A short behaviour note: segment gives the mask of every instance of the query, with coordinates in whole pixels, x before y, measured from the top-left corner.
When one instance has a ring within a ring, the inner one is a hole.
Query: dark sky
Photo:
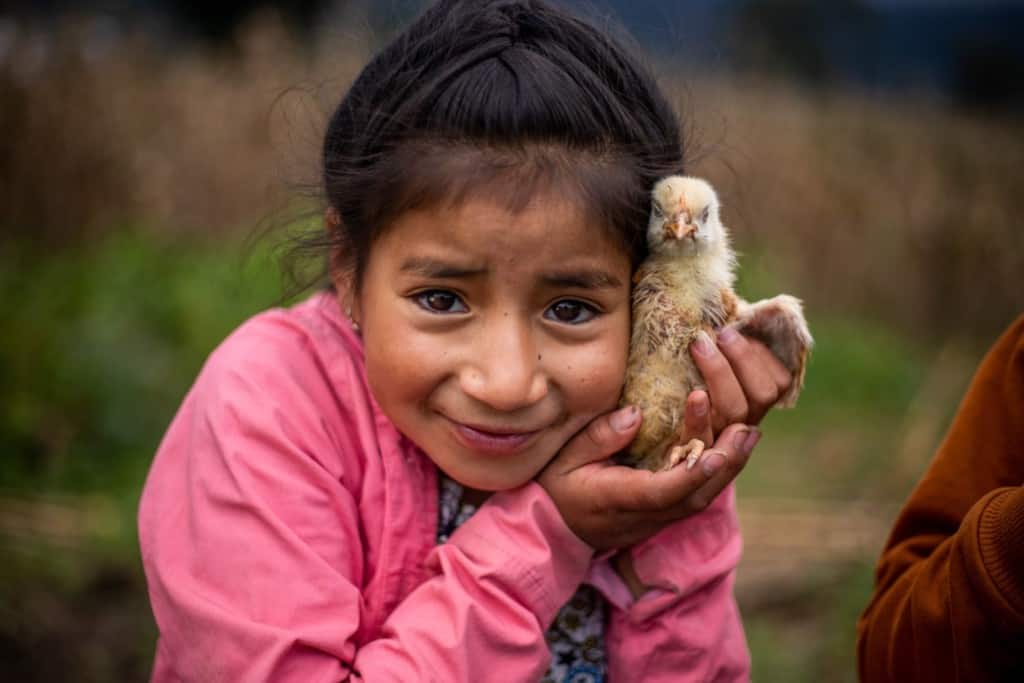
[[[648,53],[670,57],[700,69],[716,68],[770,71],[813,84],[850,84],[870,88],[926,88],[960,97],[1024,103],[1024,0],[555,0],[584,8],[584,13],[609,13],[629,30]],[[52,21],[61,8],[82,11],[90,7],[107,13],[126,23],[153,11],[172,17],[170,21],[149,22],[165,31],[175,29],[212,41],[230,40],[235,25],[259,4],[275,4],[287,11],[299,32],[315,27],[323,8],[346,0],[224,0],[206,5],[190,0],[0,0],[0,15],[29,14],[37,24]],[[384,30],[399,24],[421,4],[418,0],[368,0],[373,24]]]

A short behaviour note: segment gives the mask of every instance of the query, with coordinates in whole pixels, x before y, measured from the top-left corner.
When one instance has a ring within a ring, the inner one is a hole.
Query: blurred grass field
[[[237,238],[211,243],[172,239],[126,230],[59,256],[6,252],[0,259],[2,300],[17,303],[0,311],[0,382],[8,389],[3,398],[0,448],[7,454],[0,473],[0,603],[0,657],[15,664],[13,680],[43,680],[73,669],[86,681],[144,679],[156,634],[147,608],[133,519],[146,469],[162,433],[210,350],[244,319],[279,300],[282,280],[274,252],[266,244],[248,245]],[[837,555],[817,551],[822,537],[777,544],[795,532],[785,510],[765,509],[764,501],[784,501],[818,520],[818,533],[829,533],[828,519],[817,513],[853,509],[873,522],[868,531],[884,529],[923,466],[969,375],[979,349],[936,350],[917,345],[868,320],[854,320],[811,309],[808,313],[818,342],[799,409],[770,415],[764,426],[766,436],[738,485],[744,523],[756,520],[757,536],[747,529],[747,555],[738,588],[759,680],[852,681],[853,624],[870,590],[872,561],[883,537],[840,546]],[[741,290],[752,297],[775,291],[770,282],[741,282]],[[943,363],[943,387],[928,385],[931,365]],[[789,520],[782,529],[771,527],[771,519]],[[916,405],[927,392],[926,416]],[[749,515],[767,514],[769,526]],[[907,438],[920,440],[908,451]]]
[[[84,60],[76,50],[76,26],[65,27],[47,65],[28,79],[18,65],[20,46],[0,68],[0,123],[9,133],[0,161],[0,463],[0,654],[6,680],[130,681],[147,678],[155,637],[139,561],[134,516],[141,486],[158,441],[210,350],[246,317],[282,301],[283,284],[274,238],[250,240],[284,200],[316,184],[316,150],[323,118],[368,54],[358,37],[299,46],[270,17],[249,25],[232,54],[183,50],[170,57],[133,38],[101,59]],[[1024,160],[1022,121],[951,110],[940,101],[913,94],[882,99],[867,93],[805,91],[788,84],[736,78],[679,80],[672,64],[658,66],[692,129],[694,172],[708,176],[722,192],[725,217],[741,253],[740,293],[752,299],[787,291],[805,299],[816,344],[799,408],[768,415],[764,438],[737,485],[747,549],[736,586],[753,654],[755,681],[854,681],[854,623],[870,592],[872,566],[899,505],[927,465],[985,348],[1024,306],[1024,241],[1019,224],[1024,205],[1018,179]]]

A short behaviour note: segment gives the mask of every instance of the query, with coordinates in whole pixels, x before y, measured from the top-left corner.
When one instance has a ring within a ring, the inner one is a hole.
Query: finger
[[[711,427],[710,402],[707,392],[700,389],[691,393],[687,399],[684,413],[683,432],[679,435],[679,439],[683,444],[694,438],[702,440],[706,446],[711,444],[713,440]]]
[[[679,517],[688,516],[705,510],[736,477],[746,465],[754,448],[761,437],[761,432],[756,428],[743,425],[730,425],[720,434],[713,447],[704,453],[696,469],[701,469],[707,478],[706,482],[697,489],[684,501],[671,512]]]
[[[689,469],[681,466],[655,473],[643,470],[632,470],[628,473],[621,473],[614,486],[609,486],[606,495],[606,502],[619,513],[638,514],[645,517],[655,515],[678,505],[707,482],[708,478],[700,468]],[[610,468],[606,474],[614,473]]]
[[[768,369],[777,388],[777,399],[769,405],[765,405],[759,415],[753,416],[748,416],[748,424],[759,424],[763,417],[770,409],[778,404],[780,398],[786,395],[795,380],[794,376],[770,349],[762,343],[753,341],[753,348],[763,359],[764,367]]]
[[[712,408],[712,427],[717,432],[729,424],[745,422],[748,409],[746,396],[727,358],[722,354],[706,332],[701,331],[697,339],[691,346],[691,354],[704,379],[708,392]]]
[[[666,518],[666,512],[677,508],[714,476],[716,471],[698,467],[688,468],[684,466],[678,466],[671,469],[656,472],[620,467],[609,468],[599,473],[601,481],[601,497],[605,504],[620,513],[631,513],[654,516],[659,520]],[[679,516],[671,514],[667,516],[673,519]]]
[[[762,359],[765,369],[769,372],[779,388],[779,395],[783,394],[791,385],[793,381],[793,374],[771,350],[763,343],[756,340],[749,340],[753,348]]]
[[[642,416],[637,406],[627,406],[613,412],[598,417],[591,421],[584,430],[572,438],[561,451],[554,463],[563,472],[568,472],[590,463],[606,459],[626,446],[631,442],[642,421]]]
[[[760,343],[746,338],[733,326],[727,326],[718,333],[718,346],[732,368],[746,397],[748,408],[746,422],[756,424],[777,401],[780,394],[774,371],[781,363],[769,352],[761,354],[758,347],[765,348]]]

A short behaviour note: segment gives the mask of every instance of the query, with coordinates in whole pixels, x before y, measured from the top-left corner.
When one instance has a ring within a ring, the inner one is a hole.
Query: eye
[[[656,201],[652,205],[652,210],[656,218],[664,218],[664,212],[661,206]]]
[[[699,220],[703,223],[708,221],[710,210],[710,205],[703,210],[703,211]]]
[[[590,305],[577,300],[567,299],[556,302],[545,311],[545,317],[556,322],[573,325],[580,324],[590,321],[597,315],[597,311]]]
[[[427,290],[414,295],[414,299],[419,306],[429,312],[441,314],[454,313],[463,313],[468,312],[468,309],[460,297],[454,293],[444,290]]]

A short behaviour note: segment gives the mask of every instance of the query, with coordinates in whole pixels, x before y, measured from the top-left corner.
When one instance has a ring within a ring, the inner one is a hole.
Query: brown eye
[[[423,308],[434,313],[462,313],[468,310],[458,295],[448,291],[442,290],[429,290],[415,295],[416,302]]]
[[[593,307],[580,301],[574,300],[562,300],[549,307],[545,316],[558,322],[569,324],[580,324],[595,318],[596,312]]]

